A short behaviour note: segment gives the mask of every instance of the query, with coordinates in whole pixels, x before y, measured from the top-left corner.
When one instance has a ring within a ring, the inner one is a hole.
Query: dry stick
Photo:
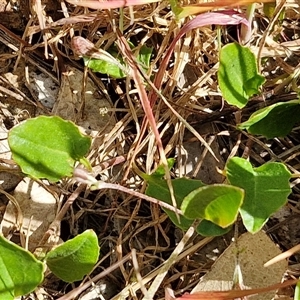
[[[56,300],[68,300],[73,299],[89,287],[89,286],[98,281],[102,278],[108,275],[113,271],[118,268],[121,264],[123,264],[128,260],[129,260],[132,254],[130,253],[129,253],[122,259],[113,265],[107,268],[102,272],[99,274],[95,276],[90,280],[84,284],[74,289],[68,293],[61,297]]]
[[[141,143],[142,140],[144,136],[148,123],[147,118],[144,118],[142,123],[140,132],[139,137],[136,143],[136,145],[134,149],[133,154],[132,154],[129,162],[129,166],[125,172],[123,179],[124,181],[127,180],[128,175],[130,170],[130,168],[133,164],[139,150],[138,148]]]
[[[141,290],[144,295],[148,295],[148,291],[143,283],[143,279],[140,272],[138,263],[137,258],[136,249],[132,249],[131,254],[132,252],[132,261],[135,272],[136,278]]]
[[[16,52],[18,52],[22,45],[27,48],[24,48],[24,53],[22,53],[22,56],[26,58],[27,61],[36,67],[42,72],[48,75],[54,82],[58,84],[59,83],[58,79],[49,72],[46,67],[43,67],[46,65],[45,61],[36,55],[35,56],[33,51],[36,47],[28,43],[24,40],[17,36],[9,30],[4,26],[0,24],[0,42],[4,43],[5,45],[11,49]],[[30,98],[26,97],[27,101]],[[34,102],[30,101],[28,102],[32,103]],[[38,104],[34,104],[35,106]]]
[[[150,300],[154,299],[155,294],[157,291],[160,285],[167,273],[171,266],[175,263],[177,258],[182,251],[183,251],[184,247],[193,234],[194,232],[194,227],[190,227],[172,253],[169,258],[165,261],[156,277],[148,290],[148,293],[144,296],[142,300]]]
[[[197,174],[199,173],[203,162],[208,152],[208,149],[205,147],[202,152],[199,158],[199,160],[196,164],[196,166],[195,166],[192,174],[192,178],[196,178]],[[216,137],[216,136],[213,135],[209,137],[208,142],[207,142],[209,146],[213,143]]]
[[[12,92],[14,91],[11,91],[8,89],[2,86],[0,86],[0,92],[4,92],[3,93],[8,95],[14,98],[19,101],[23,101],[25,99],[20,95],[19,94]]]
[[[50,225],[47,231],[42,238],[41,241],[35,251],[34,254],[39,256],[41,251],[42,252],[44,251],[40,249],[42,248],[40,247],[44,248],[44,245],[46,245],[50,236],[57,235],[60,227],[60,223],[63,218],[68,210],[69,208],[77,198],[82,191],[86,188],[86,185],[82,184],[83,185],[79,185],[76,189],[70,196],[59,212],[56,216],[52,223]]]
[[[17,228],[20,232],[20,234],[21,244],[23,248],[25,244],[25,241],[22,230],[23,220],[23,214],[20,206],[18,201],[11,195],[2,189],[0,187],[0,193],[4,194],[13,204],[15,206],[17,213],[16,220],[17,226]],[[2,226],[0,226],[1,231],[2,233]]]
[[[45,45],[44,50],[44,54],[46,58],[47,60],[48,58],[48,45],[47,36],[45,31],[46,25],[45,27],[46,22],[45,21],[45,17],[43,13],[43,9],[42,5],[41,0],[35,0],[33,4],[33,9],[35,12],[37,16],[40,28],[43,34],[43,40]]]
[[[300,251],[300,244],[297,245],[286,251],[285,252],[278,255],[270,260],[264,264],[264,267],[267,267],[271,265],[289,257],[295,253]]]
[[[16,87],[4,77],[2,76],[0,76],[0,82],[3,82],[8,85],[10,89],[14,90],[15,92],[9,90],[12,95],[10,95],[16,98],[16,99],[21,101],[25,101],[34,106],[37,106],[37,104],[33,101],[20,90]],[[0,34],[0,42],[1,40],[1,32]],[[1,88],[5,88],[2,86],[1,84]],[[3,89],[4,93],[7,93],[4,91]],[[14,95],[18,95],[17,97]],[[18,94],[16,93],[17,91],[18,93]],[[7,92],[8,94],[8,91]]]
[[[0,24],[0,32],[1,32],[0,36],[2,36],[4,40],[8,42],[10,44],[6,44],[8,43],[2,41],[5,45],[11,48],[13,47],[17,52],[18,48],[16,44],[21,44],[24,46],[29,47],[33,46],[31,44],[27,43],[28,42],[22,39],[17,35],[12,32],[4,26],[5,25]]]
[[[177,257],[175,262],[177,262],[186,257],[190,254],[200,249],[206,245],[215,238],[213,237],[207,237],[205,238],[189,248],[183,252]],[[109,300],[115,300],[124,299],[128,297],[130,292],[131,291],[135,292],[140,289],[140,285],[138,282],[134,282],[136,283],[129,284],[119,293],[116,295],[111,299]],[[163,266],[165,265],[161,265],[148,274],[142,281],[142,284],[145,285],[149,282],[155,277],[159,274],[161,273],[161,268],[165,267]]]
[[[216,160],[217,161],[219,161],[215,155],[208,142],[206,142],[202,136],[179,114],[171,105],[166,99],[158,90],[153,83],[150,82],[150,80],[149,80],[150,84],[153,89],[160,97],[164,102],[165,104],[172,112],[185,126],[194,136],[198,138],[198,139],[206,148],[212,155]]]
[[[254,3],[250,3],[252,4],[248,4],[246,11],[246,19],[248,20],[249,24],[249,26],[245,25],[246,24],[241,24],[241,29],[240,38],[243,45],[247,44],[250,40],[252,33],[252,27],[253,19],[255,12],[256,4]]]
[[[82,191],[86,188],[86,185],[81,185],[76,188],[76,189],[70,196],[57,215],[54,221],[52,222],[59,222],[62,220],[69,208],[77,198]]]
[[[264,47],[266,40],[267,37],[270,31],[273,27],[281,12],[284,7],[284,5],[286,2],[286,0],[282,0],[276,8],[274,14],[272,21],[269,23],[264,33],[260,43],[258,52],[257,57],[257,61],[258,69],[260,72],[261,68],[261,57],[262,51]]]

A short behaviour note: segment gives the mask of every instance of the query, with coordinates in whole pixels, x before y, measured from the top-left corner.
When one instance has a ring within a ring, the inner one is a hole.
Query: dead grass
[[[238,132],[235,128],[235,123],[247,118],[252,111],[269,104],[297,98],[299,67],[299,4],[288,0],[285,4],[285,20],[274,19],[272,27],[268,28],[269,20],[264,14],[260,5],[256,11],[254,29],[250,45],[254,52],[263,55],[261,69],[267,80],[261,95],[254,98],[247,107],[240,112],[223,102],[217,83],[216,74],[218,66],[219,47],[217,29],[211,26],[201,28],[188,32],[177,44],[164,76],[161,93],[171,106],[200,133],[205,141],[209,142],[221,165],[212,160],[206,148],[197,144],[200,160],[196,165],[200,172],[186,174],[184,167],[188,163],[186,145],[195,143],[195,138],[188,133],[184,125],[166,106],[160,98],[154,103],[152,109],[167,157],[177,157],[176,176],[192,175],[205,181],[216,182],[223,180],[212,174],[209,180],[202,174],[223,166],[229,156],[236,155],[247,157],[256,165],[273,160],[285,162],[292,172],[299,173],[299,127],[295,128],[287,138],[269,141]],[[12,61],[8,67],[3,68],[1,78],[12,68],[23,74],[26,87],[20,83],[16,86],[9,83],[2,83],[5,90],[1,90],[1,115],[4,123],[10,127],[28,116],[21,115],[26,109],[24,103],[30,107],[30,117],[40,114],[52,114],[50,110],[38,103],[31,91],[26,68],[33,65],[54,78],[59,85],[68,65],[82,69],[81,62],[74,56],[71,46],[71,36],[83,36],[105,50],[119,39],[113,31],[122,21],[123,27],[122,34],[126,40],[131,39],[137,46],[134,52],[143,45],[153,46],[153,55],[147,76],[152,79],[159,69],[164,56],[171,42],[187,20],[176,23],[167,2],[157,3],[130,8],[124,8],[122,13],[118,10],[96,12],[62,3],[64,13],[48,10],[54,4],[48,0],[45,11],[41,6],[37,14],[28,19],[22,38],[14,36],[8,27],[0,28],[14,42],[12,47],[2,34],[0,41],[8,47]],[[134,282],[141,280],[147,287],[162,269],[165,262],[182,239],[183,233],[174,227],[159,206],[111,190],[92,192],[86,189],[76,200],[62,222],[62,236],[65,240],[90,227],[98,234],[101,247],[101,258],[91,277],[113,266],[118,267],[106,275],[104,282],[113,288],[104,299],[117,299],[116,295],[124,289],[126,299],[142,299],[142,293]],[[141,192],[145,192],[145,184],[132,169],[132,161],[142,172],[151,173],[159,165],[160,159],[153,131],[143,125],[144,112],[135,86],[131,79],[112,80],[103,75],[87,73],[93,78],[100,92],[112,105],[108,110],[108,125],[96,134],[89,157],[97,177],[109,182],[121,184]],[[164,287],[168,286],[181,293],[190,290],[210,267],[210,260],[206,258],[196,259],[202,246],[209,241],[193,235],[184,248],[184,253],[175,258],[160,286],[156,287],[156,298],[164,298]],[[79,285],[67,285],[49,276],[40,292],[47,299],[57,299]],[[66,200],[76,187],[67,180],[54,186],[57,193]],[[294,192],[288,205],[292,214],[299,214],[298,202],[299,194],[298,180],[293,181]],[[237,27],[229,26],[221,30],[221,41],[226,43],[237,39]],[[128,260],[118,264],[132,249],[136,249],[136,267]],[[282,241],[283,237],[278,235],[277,242],[287,248],[298,243],[297,239]],[[9,170],[14,167],[13,162],[2,159],[3,168]],[[2,51],[0,62],[7,62],[7,54]],[[136,278],[135,270],[138,266],[141,278]],[[278,226],[278,222],[272,221],[270,226]],[[83,112],[77,111],[78,119]],[[12,107],[20,109],[18,114]],[[45,62],[44,55],[50,59]],[[220,246],[221,251],[227,246]]]

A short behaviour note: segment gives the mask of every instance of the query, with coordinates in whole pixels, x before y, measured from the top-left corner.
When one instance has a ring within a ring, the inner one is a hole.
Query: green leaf
[[[239,108],[243,108],[247,103],[249,98],[253,95],[259,93],[259,87],[265,82],[265,78],[258,73],[257,69],[256,60],[254,55],[249,48],[240,45],[236,43],[226,44],[221,50],[220,55],[220,64],[218,72],[218,80],[222,95],[229,104],[237,106]]]
[[[11,129],[8,137],[8,141],[14,161],[19,165],[24,173],[29,175],[34,178],[46,178],[53,182],[60,180],[63,176],[71,176],[72,174],[74,163],[87,154],[91,144],[91,140],[88,136],[83,136],[79,131],[78,127],[70,121],[66,121],[56,116],[52,117],[40,116],[39,117],[27,120]]]
[[[210,221],[223,228],[225,228],[234,223],[237,217],[239,209],[243,202],[244,195],[244,191],[237,187],[221,184],[215,184],[213,185],[205,186],[194,190],[187,196],[184,199],[181,206],[181,209],[185,217],[189,219],[205,219]]]
[[[80,280],[87,274],[92,270],[98,259],[99,255],[99,248],[97,235],[91,230],[86,230],[85,232],[66,242],[48,253],[46,257],[46,262],[50,270],[58,277],[63,280],[67,282],[72,282]]]
[[[152,47],[148,47],[145,45],[143,45],[140,49],[140,50],[138,54],[137,60],[141,65],[142,68],[146,71],[147,71],[150,65],[150,61],[153,49]]]
[[[269,162],[257,168],[253,168],[249,161],[241,158],[235,157],[229,160],[226,165],[226,174],[229,181],[233,185],[242,188],[245,192],[245,198],[243,204],[240,209],[240,212],[245,226],[249,232],[254,233],[259,231],[267,221],[270,216],[286,203],[288,195],[292,192],[289,183],[291,175],[290,173],[284,164],[275,162]]]
[[[249,133],[254,134],[262,135],[270,139],[276,137],[283,137],[287,135],[292,129],[296,122],[300,122],[300,104],[299,100],[294,100],[287,102],[280,102],[261,109],[252,114],[248,120],[238,125],[239,130],[246,129]]]
[[[157,177],[157,175],[147,175],[148,186],[145,193],[150,196],[169,204],[172,205],[172,202],[168,186],[166,181]],[[172,180],[172,181],[177,207],[180,207],[185,196],[189,194],[192,191],[205,185],[199,180],[195,180],[183,178]],[[175,213],[167,209],[163,208],[163,210],[167,213],[169,217],[175,225],[183,230],[187,230],[192,224],[194,220],[190,220],[182,216],[179,217],[180,221],[178,223],[177,217]]]
[[[180,5],[178,0],[171,0],[169,1],[171,8],[172,11],[176,17],[176,19],[180,19],[179,17],[180,13],[184,10],[183,9]]]
[[[264,16],[265,16],[270,19],[273,18],[276,7],[276,3],[274,2],[270,2],[272,3],[264,3],[263,6],[263,10]],[[286,19],[286,12],[285,8],[283,8],[280,13],[278,17],[277,18],[276,23],[277,21],[278,25],[282,25],[283,20]],[[278,35],[273,39],[276,41],[278,40]]]
[[[300,300],[300,281],[298,281],[295,288],[294,297],[293,299],[296,300]]]
[[[275,11],[276,5],[275,1],[274,3],[264,3],[263,6],[263,11],[265,16],[270,19],[273,17]]]
[[[39,261],[29,252],[24,249],[0,236],[0,299],[7,300],[13,299],[15,297],[27,294],[35,289],[43,280],[43,273],[44,265]]]
[[[152,177],[154,176],[160,178],[162,178],[165,174],[165,167],[163,165],[159,165],[155,171],[151,175],[147,175],[146,174],[144,175]],[[175,163],[175,159],[173,158],[168,158],[167,161],[169,171],[172,167],[173,167]],[[146,178],[143,179],[147,180]],[[141,176],[143,176],[142,173]]]
[[[119,53],[116,46],[112,46],[108,51],[109,55],[110,54],[116,59],[120,66],[111,62],[104,60],[96,58],[83,57],[85,65],[86,66],[95,72],[100,72],[98,73],[106,74],[112,77],[117,79],[126,77],[128,75],[120,68],[126,69],[126,65]],[[148,69],[150,64],[150,60],[152,53],[153,48],[150,48],[144,45],[140,49],[140,50],[137,56],[137,62],[141,64],[141,66],[144,70]],[[131,42],[127,42],[132,49],[134,46]]]
[[[92,71],[101,73],[109,75],[114,78],[117,79],[126,77],[126,73],[117,65],[111,62],[108,62],[104,60],[93,58],[83,57],[84,62],[85,66],[91,69]],[[126,67],[125,63],[120,60],[119,61],[120,65],[122,65],[125,69]]]
[[[197,233],[203,236],[220,236],[225,234],[229,232],[232,228],[232,226],[226,227],[228,228],[223,228],[207,220],[202,220],[196,229]]]

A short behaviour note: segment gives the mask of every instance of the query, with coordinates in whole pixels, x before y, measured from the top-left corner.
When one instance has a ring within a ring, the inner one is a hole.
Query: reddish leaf
[[[240,0],[236,1],[230,0],[217,0],[213,2],[198,3],[181,7],[181,11],[177,16],[178,20],[179,19],[186,17],[190,15],[194,15],[206,12],[217,8],[230,7],[236,7],[244,5],[249,5],[249,4],[257,2],[257,1],[249,0]],[[259,1],[260,2],[274,2],[274,0],[261,0],[263,1]]]
[[[202,0],[202,3],[195,4],[192,6],[202,7],[203,9],[202,13],[203,12],[216,8],[227,7],[234,7],[251,4],[257,2],[276,2],[273,0],[262,0],[258,1],[252,0],[214,0],[216,1],[204,2]]]
[[[142,5],[155,2],[159,2],[159,0],[112,0],[108,1],[90,0],[79,0],[81,1],[75,0],[67,0],[67,2],[72,3],[70,4],[86,7],[93,9],[111,9],[137,5]]]
[[[142,5],[155,2],[159,2],[159,0],[112,0],[108,1],[94,0],[67,0],[70,4],[86,7],[93,9],[111,9],[129,6]],[[183,12],[179,14],[179,18],[185,17],[190,14],[197,14],[205,12],[216,8],[229,7],[234,7],[243,5],[247,5],[258,1],[248,0],[236,0],[238,1],[230,0],[215,0],[217,1],[205,2],[183,7]],[[274,0],[261,0],[257,2],[275,2]]]

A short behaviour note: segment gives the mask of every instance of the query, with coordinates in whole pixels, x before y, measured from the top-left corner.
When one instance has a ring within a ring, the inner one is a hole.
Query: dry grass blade
[[[133,78],[135,82],[136,86],[140,99],[142,105],[148,122],[154,134],[160,156],[161,162],[163,165],[165,170],[165,174],[173,205],[176,210],[177,204],[174,194],[173,187],[171,181],[171,177],[166,156],[164,150],[161,138],[156,123],[147,93],[144,84],[138,63],[134,57],[132,52],[126,40],[118,28],[116,28],[116,32],[119,38],[118,43],[120,49],[122,53],[126,59],[131,70],[131,74],[130,74]],[[179,219],[178,213],[176,212],[177,219]]]
[[[15,207],[17,212],[16,223],[17,224],[15,224],[18,230],[20,230],[21,234],[20,235],[21,239],[21,243],[24,248],[25,246],[25,237],[22,231],[23,217],[22,211],[19,204],[14,197],[2,189],[0,187],[0,193],[4,195],[12,202]],[[2,229],[0,227],[1,231],[2,233]]]
[[[177,262],[181,260],[196,251],[202,248],[214,239],[211,237],[207,237],[190,247],[189,247],[184,251],[178,255],[179,254],[177,254],[173,256],[176,260]],[[126,286],[122,291],[111,299],[112,300],[119,300],[121,296],[122,299],[127,298],[130,294],[130,290],[137,291],[141,288],[140,287],[139,283],[131,283]],[[161,267],[165,269],[164,265],[161,265],[158,267],[150,273],[145,276],[142,281],[142,284],[146,285],[148,283],[152,280],[156,280],[155,279],[158,274],[162,274],[166,271],[161,271]],[[171,263],[172,259],[168,262]],[[156,289],[156,285],[155,283],[155,287]],[[170,268],[170,263],[169,266]]]
[[[176,36],[170,45],[162,61],[161,66],[158,72],[155,77],[153,85],[155,85],[153,89],[149,94],[149,99],[151,106],[153,106],[159,94],[158,90],[160,89],[167,66],[176,44],[187,32],[191,30],[199,27],[213,24],[226,25],[232,24],[237,25],[241,23],[248,24],[246,20],[240,15],[233,11],[227,11],[229,12],[213,13],[209,13],[201,15],[190,21],[186,24],[183,27],[180,31]],[[177,117],[180,121],[184,123],[187,128],[203,143],[208,150],[213,156],[218,162],[218,160],[208,144],[186,121],[186,120],[179,115],[166,100],[162,97],[165,103],[169,108]]]
[[[242,13],[246,6],[254,2],[250,0],[183,1],[181,9],[199,12],[216,11],[178,21],[168,1],[144,0],[115,1],[79,0],[62,1],[59,6],[55,0],[31,2],[31,16],[23,33],[0,23],[0,64],[20,55],[18,87],[1,80],[1,115],[7,130],[22,120],[26,107],[12,113],[6,105],[14,109],[30,99],[36,110],[29,117],[38,115],[42,106],[23,84],[23,68],[35,73],[37,68],[63,90],[65,82],[70,82],[72,77],[56,76],[53,72],[57,52],[60,58],[60,66],[79,71],[84,69],[84,63],[78,60],[72,44],[72,36],[90,42],[81,54],[101,55],[119,66],[119,59],[129,65],[127,78],[115,80],[106,74],[86,72],[67,93],[77,102],[79,92],[94,110],[93,118],[104,122],[93,133],[93,144],[88,156],[94,171],[93,175],[99,182],[99,190],[91,190],[84,185],[66,180],[51,185],[65,204],[41,244],[46,244],[51,234],[58,234],[62,218],[62,239],[68,240],[87,228],[93,229],[99,237],[102,256],[92,273],[75,289],[56,278],[54,284],[45,281],[42,286],[46,292],[44,296],[66,300],[84,297],[80,293],[91,287],[100,288],[99,278],[104,278],[112,286],[117,286],[107,300],[164,298],[164,286],[172,287],[175,295],[168,299],[230,299],[261,290],[215,292],[202,294],[178,296],[191,291],[211,268],[212,261],[230,245],[231,235],[213,238],[203,238],[195,234],[186,242],[186,235],[173,224],[161,208],[161,202],[144,195],[147,186],[133,166],[150,175],[161,162],[167,167],[166,158],[177,158],[171,173],[165,168],[171,192],[170,178],[191,177],[209,184],[220,180],[210,170],[223,169],[230,155],[241,156],[246,154],[256,167],[269,161],[283,161],[295,174],[299,168],[299,127],[295,127],[289,137],[270,140],[237,131],[236,124],[243,121],[256,110],[269,104],[296,99],[299,82],[299,3],[293,0],[278,1],[275,13],[271,18],[264,13],[262,5],[256,5],[249,46],[259,58],[266,81],[262,94],[250,100],[248,106],[239,112],[224,102],[217,81],[220,47],[238,39],[241,24],[249,25]],[[285,249],[292,249],[278,259],[299,250],[298,223],[291,223],[288,216],[282,225],[277,219],[271,218],[266,225],[272,227],[275,241]],[[90,123],[93,114],[83,105],[69,110],[69,103],[61,107],[67,118],[74,113],[73,123]],[[300,188],[298,179],[292,182],[293,191],[288,208],[297,221]],[[143,46],[153,49],[148,68],[143,68],[138,56]],[[90,80],[94,82],[96,89],[82,88]],[[180,210],[170,204],[163,206],[181,215]],[[108,54],[118,44],[119,51],[113,58]],[[130,261],[131,249],[136,249],[135,262]],[[23,0],[20,4],[20,19],[24,20]],[[44,46],[49,50],[49,60],[44,59]],[[295,253],[290,263],[299,262],[299,255]],[[225,7],[238,9],[225,12],[218,10]],[[286,14],[284,19],[277,18],[284,9]],[[30,76],[26,76],[27,84],[31,88]],[[0,214],[7,203],[0,204]],[[218,33],[215,24],[220,25],[221,29]],[[8,64],[9,73],[14,68]],[[258,283],[248,286],[261,287]],[[108,100],[104,105],[102,96]],[[6,79],[6,73],[0,76]]]
[[[286,2],[286,0],[281,0],[279,4],[278,4],[274,13],[273,20],[269,23],[267,28],[264,33],[260,43],[259,52],[258,50],[257,58],[258,70],[262,69],[261,68],[261,53],[264,47],[267,37],[272,29],[275,23],[278,19],[281,12],[284,8],[284,6]]]
[[[176,260],[179,255],[183,250],[186,244],[194,233],[194,228],[190,227],[186,232],[179,244],[177,245],[175,249],[171,255],[161,268],[159,272],[148,290],[148,293],[144,296],[143,300],[149,300],[153,299],[163,280],[171,266],[172,265],[176,262]]]
[[[262,288],[253,289],[245,290],[237,290],[223,291],[219,291],[213,292],[215,291],[207,292],[199,292],[192,294],[186,294],[180,297],[174,299],[183,300],[185,299],[190,300],[194,300],[192,299],[199,300],[213,299],[216,300],[230,300],[239,299],[243,297],[249,296],[265,292],[272,290],[277,290],[277,289],[297,284],[299,280],[295,279],[297,280],[289,280],[285,282],[276,284],[268,287]]]
[[[265,267],[267,267],[271,265],[280,261],[288,258],[297,252],[299,252],[300,250],[300,245],[297,245],[292,248],[288,250],[283,253],[278,255],[264,264]]]

